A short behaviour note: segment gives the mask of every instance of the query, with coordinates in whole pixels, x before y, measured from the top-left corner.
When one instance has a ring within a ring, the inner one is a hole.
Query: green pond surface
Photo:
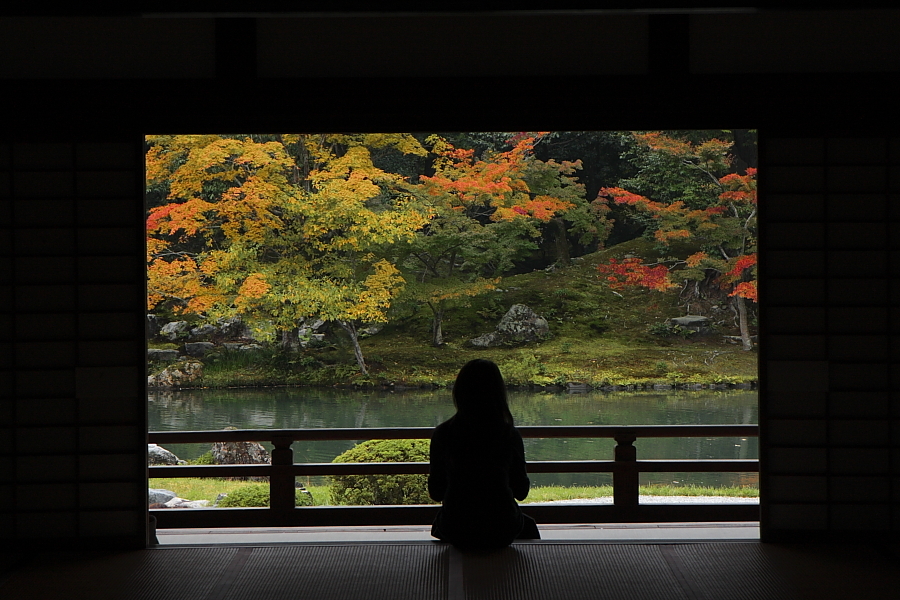
[[[256,389],[217,389],[150,393],[149,398],[149,431],[189,431],[222,429],[229,426],[245,429],[351,428],[380,427],[433,427],[455,414],[448,390],[369,391],[322,388],[289,387]],[[517,425],[619,425],[758,424],[758,407],[756,391],[721,390],[673,391],[647,392],[590,392],[577,394],[524,391],[509,391],[510,407]],[[758,438],[714,438],[645,438],[636,441],[638,459],[758,459]],[[527,460],[612,460],[614,441],[610,439],[555,439],[525,439]],[[739,485],[756,486],[758,478],[756,473],[657,473],[641,475],[641,484],[689,484],[711,486]],[[352,441],[300,441],[293,444],[295,462],[328,462],[356,443]],[[531,474],[532,485],[610,485],[611,474]],[[209,444],[164,445],[182,459],[194,459],[209,450]]]

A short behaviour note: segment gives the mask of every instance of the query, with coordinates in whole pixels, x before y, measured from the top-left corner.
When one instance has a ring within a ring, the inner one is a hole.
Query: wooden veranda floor
[[[900,561],[896,547],[766,544],[755,541],[723,541],[672,543],[571,541],[544,540],[518,543],[502,551],[488,554],[463,554],[446,545],[433,542],[351,542],[197,546],[162,546],[138,551],[94,554],[63,550],[20,556],[7,554],[6,573],[0,577],[0,597],[9,600],[77,599],[106,600],[248,600],[327,599],[404,600],[442,599],[551,600],[607,599],[638,600],[811,600],[896,599],[900,588]]]

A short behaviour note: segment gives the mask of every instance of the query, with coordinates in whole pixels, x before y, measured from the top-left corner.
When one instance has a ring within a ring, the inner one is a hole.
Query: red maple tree
[[[676,257],[667,264],[645,264],[638,258],[612,259],[606,264],[598,265],[598,271],[612,288],[643,287],[658,291],[665,291],[678,285],[675,281],[714,279],[728,294],[737,311],[743,347],[748,350],[752,348],[749,331],[745,300],[757,302],[756,258],[757,168],[747,168],[743,174],[731,172],[715,178],[713,167],[726,168],[731,163],[727,151],[731,144],[715,140],[696,145],[657,133],[636,135],[639,141],[646,143],[651,151],[674,156],[704,173],[715,182],[715,194],[711,194],[705,206],[690,206],[684,201],[659,202],[619,187],[601,188],[599,202],[609,202],[650,218],[647,232],[660,247],[668,248],[673,240],[692,240],[701,246],[702,250],[683,258]]]

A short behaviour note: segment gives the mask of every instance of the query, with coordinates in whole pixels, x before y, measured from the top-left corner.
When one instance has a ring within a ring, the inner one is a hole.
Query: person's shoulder
[[[436,426],[433,432],[432,437],[445,434],[450,430],[453,419],[452,417]]]

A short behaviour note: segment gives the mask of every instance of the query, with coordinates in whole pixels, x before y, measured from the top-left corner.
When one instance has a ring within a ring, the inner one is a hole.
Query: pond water
[[[276,429],[354,427],[433,427],[452,416],[454,411],[448,390],[417,390],[397,391],[288,387],[282,388],[193,390],[176,392],[154,392],[149,395],[149,431],[217,430],[232,426],[243,429]],[[673,391],[647,392],[590,392],[577,394],[524,391],[509,391],[510,407],[517,425],[587,425],[758,424],[757,392],[753,391],[723,390]],[[636,441],[638,459],[704,459],[715,458],[754,459],[758,457],[758,437],[745,438],[647,438]],[[608,439],[525,439],[527,460],[612,460],[615,441]],[[756,485],[758,478],[756,473],[642,473],[642,484]],[[310,441],[293,443],[295,462],[327,462],[356,443],[352,441]],[[611,474],[532,474],[533,485],[610,485]],[[165,445],[182,459],[193,459],[209,450],[209,444]]]

